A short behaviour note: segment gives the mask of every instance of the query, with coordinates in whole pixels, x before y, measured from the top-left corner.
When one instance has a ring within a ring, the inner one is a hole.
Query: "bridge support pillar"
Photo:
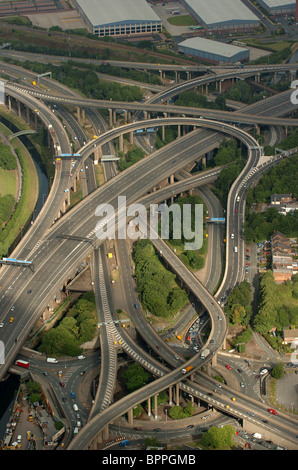
[[[256,130],[257,135],[260,135],[260,126],[257,124],[254,125],[254,126]]]
[[[95,148],[94,152],[93,156],[94,154],[94,164],[97,165],[99,160],[101,159],[102,155],[102,148],[103,147],[99,146]]]
[[[157,397],[158,399],[158,394],[155,394],[154,397],[154,418],[157,419],[158,419],[158,402]]]
[[[109,124],[111,128],[113,124],[112,113],[112,109],[109,108],[108,110],[109,112]]]
[[[214,354],[213,358],[212,356],[211,365],[214,367],[218,366],[217,365],[217,354]]]
[[[162,125],[162,139],[164,142],[165,138],[165,127],[166,126]]]
[[[177,126],[178,130],[178,138],[181,137],[181,125],[180,124]]]
[[[10,112],[11,110],[11,99],[10,95],[7,95],[8,101],[8,108]]]
[[[169,405],[172,405],[173,403],[173,395],[172,386],[170,386],[168,390],[169,398]]]
[[[179,397],[180,393],[180,387],[178,382],[175,387],[176,389],[176,396],[175,398],[176,406],[179,406],[180,396]]]
[[[175,80],[177,84],[180,80],[180,72],[179,71],[175,71]]]
[[[148,415],[150,418],[151,414],[151,398],[150,396],[147,400],[148,408]]]
[[[129,140],[130,144],[133,144],[134,140],[133,131],[130,131],[129,136]]]
[[[128,412],[128,423],[131,425],[133,425],[133,409],[130,409]]]
[[[21,117],[21,105],[20,101],[17,101],[17,104],[18,116]]]
[[[123,147],[124,149],[123,144],[123,134],[120,134],[119,137],[119,149],[122,153],[123,151]]]
[[[107,424],[103,429],[103,439],[108,439],[109,437],[109,428]]]

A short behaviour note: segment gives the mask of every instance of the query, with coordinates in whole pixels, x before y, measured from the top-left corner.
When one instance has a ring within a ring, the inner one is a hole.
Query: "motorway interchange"
[[[107,282],[104,246],[94,238],[94,229],[97,221],[94,215],[99,200],[115,204],[117,195],[125,194],[128,202],[164,201],[183,188],[193,188],[196,183],[186,178],[161,192],[146,194],[164,179],[184,168],[189,163],[201,157],[212,148],[226,135],[231,135],[241,140],[247,148],[248,157],[247,164],[240,176],[234,183],[229,194],[226,217],[228,222],[226,228],[227,245],[225,273],[214,298],[185,267],[161,239],[154,240],[155,249],[164,257],[171,268],[182,280],[194,297],[202,303],[210,315],[211,325],[211,334],[207,343],[213,357],[223,344],[227,327],[224,314],[218,302],[231,288],[243,279],[244,269],[244,242],[240,236],[247,187],[255,182],[266,169],[280,160],[281,156],[264,159],[261,148],[253,137],[244,130],[224,121],[183,116],[153,119],[133,122],[119,128],[105,129],[98,139],[84,144],[86,137],[82,135],[80,153],[84,162],[93,153],[95,147],[111,145],[114,138],[144,126],[163,125],[192,125],[194,130],[163,149],[152,153],[149,158],[116,176],[112,163],[104,164],[108,182],[101,188],[88,187],[89,195],[71,211],[52,224],[58,213],[66,190],[71,187],[70,162],[65,160],[61,169],[57,170],[50,195],[34,226],[16,250],[16,257],[34,261],[34,274],[24,270],[17,271],[7,266],[1,268],[0,281],[2,288],[0,303],[2,311],[8,312],[12,303],[23,312],[22,318],[13,325],[14,331],[5,332],[6,354],[9,362],[13,360],[17,352],[13,336],[18,336],[18,348],[42,312],[56,293],[64,279],[71,275],[78,264],[93,253],[95,271],[94,278],[100,319],[108,324],[101,334],[101,377],[108,377],[107,381],[101,380],[88,423],[70,445],[69,448],[87,448],[95,437],[111,422],[145,399],[179,382],[182,388],[210,403],[215,401],[201,385],[202,379],[182,382],[181,367],[191,364],[197,369],[207,361],[202,361],[199,353],[186,363],[180,358],[174,357],[172,349],[153,332],[139,315],[132,317],[139,332],[167,363],[170,369],[147,355],[131,341],[132,340],[111,321],[112,302],[111,285]],[[153,383],[128,397],[110,405],[114,385],[117,356],[112,338],[117,338],[125,352],[150,370],[157,378]],[[51,125],[55,130],[55,145],[61,147],[61,153],[67,153],[71,150],[66,132],[54,113],[23,86],[6,86],[7,94],[19,100],[32,110],[38,109],[38,116],[47,126]],[[229,411],[235,417],[256,420],[247,416],[247,407],[256,406],[259,424],[268,413],[263,404],[253,402],[248,405],[250,398],[241,396]],[[286,416],[279,416],[277,433],[283,433],[294,423]],[[276,109],[275,114],[286,114],[289,103],[289,92],[282,96],[285,109]],[[224,411],[231,398],[229,392],[215,406]],[[118,241],[124,264],[130,263],[125,244]],[[273,121],[263,116],[258,122],[286,122],[276,117]],[[153,99],[165,102],[167,91],[160,94]],[[96,119],[94,109],[86,107],[92,119]],[[89,106],[89,101],[80,100],[75,104]],[[235,205],[238,196],[239,215],[235,216]],[[217,229],[214,228],[213,243],[218,239]],[[289,430],[289,439],[294,441],[294,430]],[[57,98],[47,95],[47,99],[57,103]],[[1,377],[8,368],[1,366]],[[57,244],[57,239],[66,235],[70,238],[61,239]],[[213,270],[217,261],[216,256],[212,263]],[[232,242],[230,233],[236,234]],[[96,129],[103,125],[96,122]],[[242,122],[247,125],[247,116]],[[175,94],[174,86],[171,93]],[[33,294],[28,295],[30,289]]]

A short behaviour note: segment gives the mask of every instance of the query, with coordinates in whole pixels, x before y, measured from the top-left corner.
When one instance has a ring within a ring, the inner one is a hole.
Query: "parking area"
[[[152,5],[152,7],[155,12],[161,19],[163,23],[164,28],[173,36],[180,36],[181,34],[190,33],[189,26],[178,26],[172,25],[168,22],[168,18],[173,17],[172,11],[179,11],[181,16],[189,15],[188,11],[177,1],[172,1],[168,3],[165,2],[161,4]]]

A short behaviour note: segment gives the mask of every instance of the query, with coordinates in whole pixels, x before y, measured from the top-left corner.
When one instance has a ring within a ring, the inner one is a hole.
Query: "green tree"
[[[233,439],[233,435],[235,434],[235,430],[231,425],[227,425],[220,428],[215,426],[211,426],[208,431],[204,433],[202,438],[200,441],[200,445],[202,445],[205,449],[210,450],[231,448],[234,446]]]
[[[276,379],[280,379],[285,373],[284,368],[284,364],[280,362],[279,364],[275,365],[271,372],[272,377]]]
[[[136,363],[129,366],[128,367],[124,375],[125,383],[126,387],[129,392],[132,392],[142,387],[148,383],[150,379],[150,374],[140,365]]]

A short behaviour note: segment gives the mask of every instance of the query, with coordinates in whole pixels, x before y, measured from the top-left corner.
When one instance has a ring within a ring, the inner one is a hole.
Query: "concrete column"
[[[108,112],[109,110],[109,124],[111,128],[113,124],[112,113],[112,109],[109,108]]]
[[[102,148],[103,147],[99,146],[94,149],[94,164],[97,165],[102,156]]]
[[[112,122],[113,120],[113,124],[117,123],[116,122],[116,110],[113,110],[112,112],[113,118]]]
[[[129,134],[129,140],[130,144],[133,144],[134,140],[134,138],[133,131],[130,131]]]
[[[128,421],[130,425],[133,425],[133,409],[130,409],[128,412]]]
[[[165,127],[166,126],[162,125],[162,139],[164,142],[165,138]]]
[[[178,125],[178,138],[181,137],[181,125]]]
[[[148,405],[148,416],[151,416],[151,397],[149,397],[147,401]]]
[[[81,121],[80,108],[81,107],[77,106],[77,119],[79,123]]]
[[[11,110],[11,98],[9,94],[8,96],[8,108],[10,112]]]
[[[158,419],[158,394],[154,395],[154,415],[155,419]]]
[[[258,136],[259,134],[260,136],[260,126],[257,124],[254,125],[254,126],[256,130]]]
[[[21,117],[21,106],[20,101],[17,101],[17,104],[18,116]]]
[[[173,397],[172,386],[170,386],[168,390],[169,396],[169,405],[172,405],[173,403]]]
[[[179,383],[177,383],[176,386],[176,399],[175,397],[176,406],[179,406],[179,398],[180,390]]]
[[[212,357],[211,364],[214,368],[215,367],[217,366],[217,353]]]
[[[120,134],[119,137],[119,150],[122,151],[123,151],[123,134]]]
[[[109,429],[108,425],[106,425],[103,430],[103,439],[108,439],[109,437]]]

